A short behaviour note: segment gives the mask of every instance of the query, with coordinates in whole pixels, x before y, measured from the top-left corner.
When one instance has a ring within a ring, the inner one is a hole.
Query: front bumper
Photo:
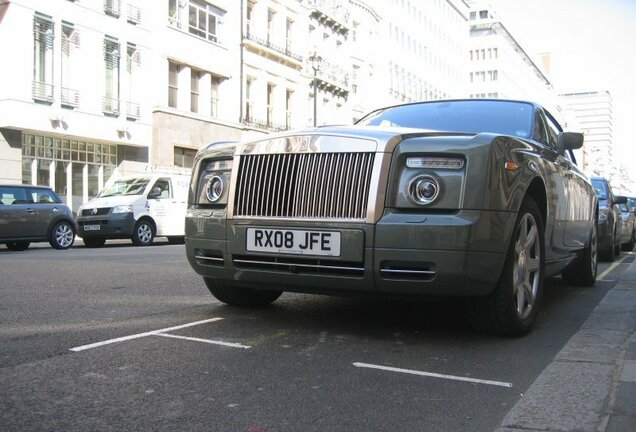
[[[131,238],[136,221],[134,217],[133,213],[120,213],[110,214],[99,216],[78,216],[76,219],[77,231],[77,235],[82,238],[90,237],[94,237],[110,239],[120,239]],[[85,230],[85,226],[99,226],[98,230]]]
[[[377,224],[298,221],[244,220],[225,220],[223,210],[191,210],[186,220],[186,251],[189,262],[195,271],[202,276],[257,288],[325,294],[365,293],[407,295],[484,295],[489,293],[497,282],[502,269],[516,217],[515,213],[465,210],[449,214],[418,214],[387,210]],[[246,248],[246,230],[250,227],[340,231],[341,235],[341,257],[312,257],[274,253],[248,252]]]

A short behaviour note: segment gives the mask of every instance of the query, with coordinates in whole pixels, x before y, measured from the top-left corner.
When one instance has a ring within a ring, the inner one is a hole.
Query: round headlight
[[[427,176],[423,176],[413,179],[410,184],[409,191],[412,198],[417,204],[426,205],[431,203],[436,200],[440,192],[440,185],[434,178]]]
[[[213,203],[219,200],[223,194],[224,186],[223,179],[218,176],[214,176],[208,181],[206,191],[206,195],[208,200]]]

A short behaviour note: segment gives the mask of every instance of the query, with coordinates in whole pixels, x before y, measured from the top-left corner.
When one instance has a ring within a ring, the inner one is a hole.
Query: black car
[[[67,249],[73,245],[75,237],[75,228],[72,211],[66,206],[58,195],[48,187],[27,185],[0,185],[0,244],[5,244],[10,250],[19,251],[27,249],[31,242],[43,242],[47,241],[56,249]]]
[[[627,201],[626,197],[615,195],[607,178],[593,176],[591,179],[594,190],[598,198],[599,202],[598,233],[598,241],[599,255],[609,261],[613,261],[616,257],[620,255],[621,246],[622,224],[622,214],[618,204],[625,204]]]

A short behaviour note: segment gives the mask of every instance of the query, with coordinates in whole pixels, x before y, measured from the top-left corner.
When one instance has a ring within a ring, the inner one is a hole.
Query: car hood
[[[97,197],[93,198],[81,206],[80,210],[91,208],[102,208],[113,207],[123,205],[128,205],[132,204],[139,199],[143,195],[127,195],[123,196],[103,197]]]

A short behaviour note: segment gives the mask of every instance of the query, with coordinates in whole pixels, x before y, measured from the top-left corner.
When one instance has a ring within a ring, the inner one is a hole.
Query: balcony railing
[[[336,31],[343,34],[348,33],[351,24],[350,12],[348,8],[343,4],[344,2],[340,0],[306,0],[311,12],[311,16],[320,22],[332,28]]]
[[[337,65],[329,63],[323,60],[321,63],[316,75],[318,81],[318,85],[325,90],[330,91],[336,94],[347,94],[350,90],[350,75],[343,69]],[[313,72],[310,64],[308,63],[305,68],[311,73]]]
[[[288,42],[286,47],[281,46],[273,43],[269,40],[255,35],[251,32],[249,24],[245,35],[245,39],[267,48],[279,54],[281,54],[291,58],[297,61],[297,62],[301,62],[303,59],[301,55],[294,52],[290,49],[290,45]]]
[[[107,97],[103,97],[102,104],[102,110],[104,114],[111,116],[118,116],[120,113],[120,103],[119,99],[115,98]]]
[[[32,92],[32,98],[37,101],[41,102],[52,103],[53,101],[53,95],[54,85],[43,82],[37,81],[33,81]]]
[[[128,5],[127,16],[127,20],[129,23],[136,24],[140,24],[141,22],[141,10],[140,8],[130,4]]]
[[[72,89],[67,88],[62,86],[61,91],[61,104],[68,107],[77,108],[79,107],[79,103],[80,97],[79,91]]]
[[[140,104],[132,102],[127,102],[126,105],[126,115],[127,119],[139,120],[141,117],[141,109]]]
[[[118,18],[120,16],[121,12],[121,1],[119,0],[104,0],[104,12],[108,15]]]

